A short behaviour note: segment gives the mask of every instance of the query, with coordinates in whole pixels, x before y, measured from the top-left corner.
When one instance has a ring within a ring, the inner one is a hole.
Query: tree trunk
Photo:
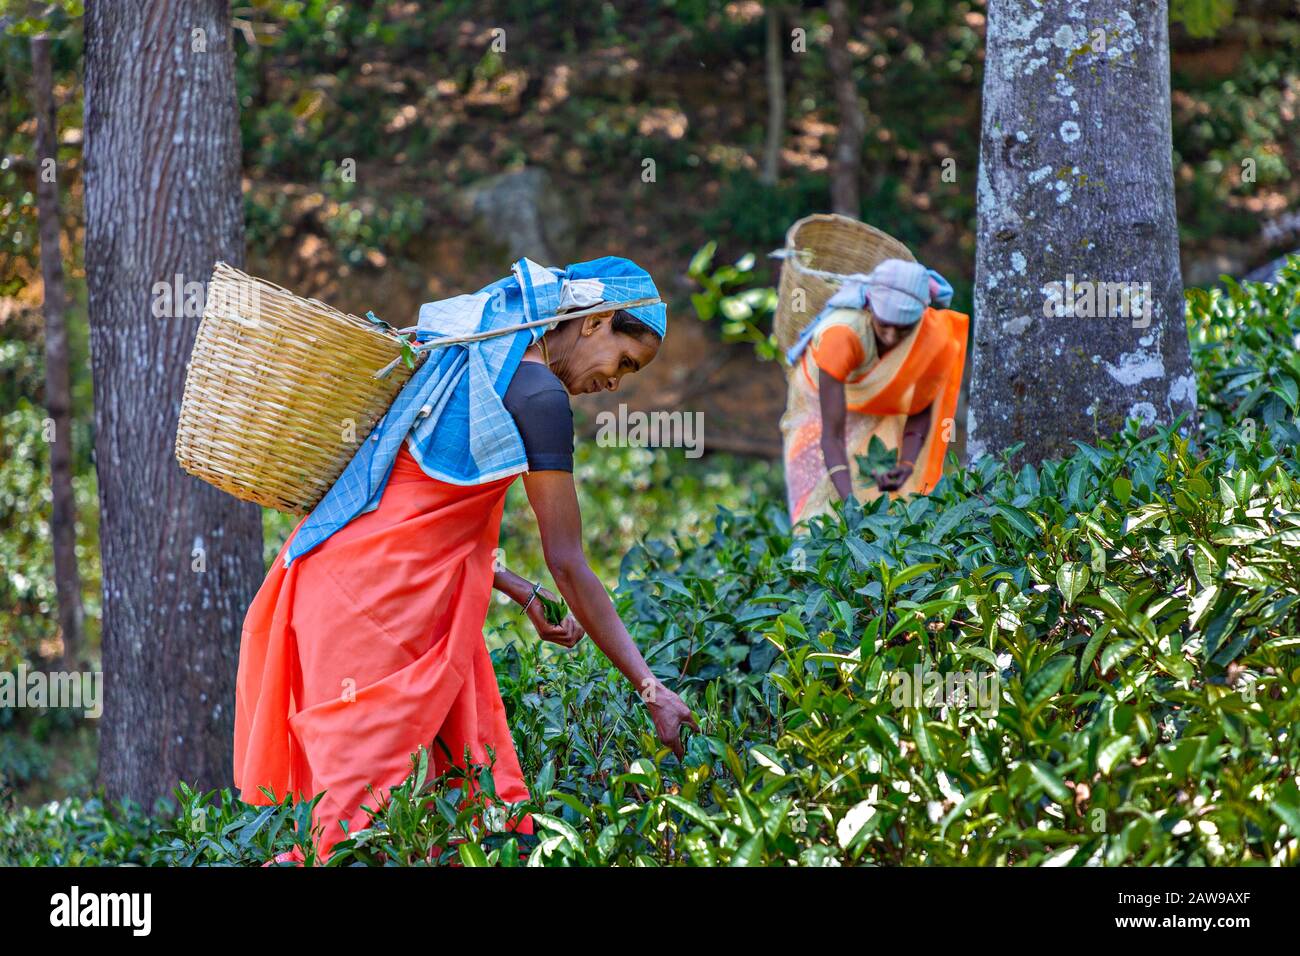
[[[839,116],[839,126],[831,166],[831,195],[833,212],[855,218],[861,217],[859,181],[863,138],[865,134],[865,119],[853,72],[852,56],[848,48],[848,41],[851,34],[851,22],[845,0],[829,0],[826,8],[833,35],[827,50],[827,59],[832,78]]]
[[[1072,439],[1091,441],[1119,430],[1131,416],[1149,427],[1195,411],[1196,399],[1185,324],[1172,170],[1168,26],[1165,0],[1136,5],[1122,0],[1097,0],[1085,5],[1063,1],[990,0],[979,177],[974,344],[967,445],[971,460],[1023,441],[1018,461],[1036,461],[1074,453]]]
[[[773,0],[769,1],[766,8],[766,69],[768,100],[767,136],[760,180],[769,185],[775,185],[779,177],[780,154],[786,118],[785,89],[783,66],[784,59],[781,32],[782,14],[781,5]]]
[[[103,659],[106,700],[100,735],[100,780],[111,799],[129,797],[147,805],[182,779],[205,789],[230,784],[232,774],[233,698],[241,620],[262,578],[260,510],[182,473],[174,458],[174,439],[186,368],[197,327],[197,316],[176,314],[152,292],[156,283],[192,283],[206,283],[216,260],[243,263],[243,229],[238,127],[229,8],[225,0],[89,0],[85,10],[86,258],[94,383],[103,585]]]
[[[63,666],[71,671],[78,667],[84,616],[76,551],[76,510],[72,476],[71,398],[65,288],[61,257],[61,232],[57,175],[57,131],[49,37],[36,35],[31,42],[34,105],[36,118],[36,185],[43,287],[45,355],[45,400],[49,421],[49,460],[52,494],[51,528],[58,612],[63,648]]]

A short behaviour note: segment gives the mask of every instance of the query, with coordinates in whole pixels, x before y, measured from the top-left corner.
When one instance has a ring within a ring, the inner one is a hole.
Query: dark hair
[[[644,340],[649,336],[659,341],[660,337],[656,331],[626,310],[617,310],[612,317],[612,331],[619,333],[627,334],[635,338]]]

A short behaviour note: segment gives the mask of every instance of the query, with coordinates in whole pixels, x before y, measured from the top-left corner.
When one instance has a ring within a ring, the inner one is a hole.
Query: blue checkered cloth
[[[908,327],[919,321],[925,309],[933,304],[946,309],[952,301],[953,289],[939,273],[920,264],[898,259],[888,259],[881,262],[868,274],[854,274],[843,276],[841,285],[788,351],[787,358],[791,365],[795,364],[811,340],[819,323],[832,312],[840,308],[861,309],[868,304],[873,315],[886,324]]]
[[[527,458],[519,431],[502,400],[526,349],[555,324],[432,350],[351,460],[346,469],[298,530],[283,556],[286,568],[359,515],[377,509],[402,441],[425,473],[434,478],[458,485],[479,485],[527,470]],[[598,301],[618,302],[659,296],[650,275],[627,258],[605,257],[560,269],[541,266],[525,258],[515,263],[510,274],[475,293],[424,304],[418,313],[417,342],[507,328],[554,315],[558,308]],[[661,303],[627,310],[663,337],[666,331],[666,307]]]

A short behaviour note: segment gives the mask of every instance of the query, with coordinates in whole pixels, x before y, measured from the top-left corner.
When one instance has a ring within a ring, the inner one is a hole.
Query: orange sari
[[[495,753],[494,784],[502,803],[517,803],[529,799],[482,631],[491,596],[494,558],[506,492],[514,476],[475,486],[456,486],[426,476],[403,445],[377,509],[361,515],[285,569],[282,550],[249,609],[243,628],[236,691],[234,779],[244,802],[270,804],[260,788],[306,800],[324,790],[311,822],[324,828],[317,844],[323,858],[346,836],[342,823],[353,833],[370,823],[362,804],[376,808],[410,772],[410,756],[421,744],[431,749],[431,776],[449,767],[438,737],[461,767],[466,745],[475,763],[489,762],[488,747]],[[508,825],[519,832],[532,833],[530,816]]]
[[[929,428],[909,479],[893,496],[931,492],[942,476],[947,445],[955,436],[955,416],[966,354],[968,315],[951,310],[927,308],[910,334],[882,357],[878,356],[869,311],[844,308],[832,312],[788,374],[789,383],[787,409],[781,421],[789,511],[795,523],[829,511],[839,497],[828,474],[821,450],[820,376],[826,373],[844,382],[847,416],[845,434],[855,496],[864,503],[882,495],[872,476],[860,474],[855,456],[866,455],[873,437],[879,437],[886,447],[900,451],[907,418],[929,408]]]

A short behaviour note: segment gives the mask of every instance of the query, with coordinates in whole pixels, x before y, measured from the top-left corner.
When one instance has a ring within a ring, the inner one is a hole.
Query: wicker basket
[[[782,353],[791,347],[809,321],[818,314],[838,286],[826,278],[813,274],[810,270],[842,274],[869,273],[879,262],[892,258],[915,261],[914,256],[902,243],[876,228],[845,216],[830,214],[817,214],[801,219],[792,225],[786,234],[785,257],[779,284],[779,296],[774,321],[774,330]],[[795,294],[802,291],[802,300]]]
[[[363,319],[343,313],[319,301],[300,298],[279,287],[218,262],[208,289],[207,301],[189,365],[176,436],[175,454],[182,469],[241,499],[299,515],[310,511],[335,481],[412,373],[401,361],[388,377],[376,380],[372,374],[400,355],[402,338]]]

